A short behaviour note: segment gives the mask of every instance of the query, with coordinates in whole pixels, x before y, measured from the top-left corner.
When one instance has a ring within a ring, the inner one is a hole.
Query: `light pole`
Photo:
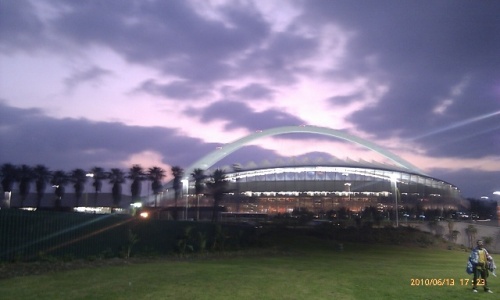
[[[85,207],[87,210],[88,206],[88,192],[85,192]],[[86,177],[92,178],[94,177],[94,173],[89,172],[91,173],[86,173]]]
[[[492,195],[496,195],[498,196],[497,199],[497,225],[500,226],[500,191],[496,191],[492,193],[494,194]]]
[[[182,180],[181,181],[182,189],[183,193],[185,196],[186,205],[185,206],[185,219],[187,222],[188,218],[188,197],[189,181],[188,179],[184,179]]]
[[[236,204],[236,212],[240,212],[240,184],[239,171],[240,173],[242,169],[240,165],[238,164],[233,164],[233,171],[235,172],[236,178],[235,177],[236,183],[236,198],[235,196]]]
[[[399,226],[398,206],[398,194],[397,183],[397,179],[395,176],[391,176],[391,182],[394,186],[394,193],[395,205],[396,223],[396,228],[400,227]]]
[[[345,183],[344,186],[346,186],[348,191],[347,190],[348,194],[348,201],[350,204],[351,196],[351,183]]]

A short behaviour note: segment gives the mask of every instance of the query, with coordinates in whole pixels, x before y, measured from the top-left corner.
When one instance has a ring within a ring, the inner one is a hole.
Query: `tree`
[[[2,178],[1,185],[2,185],[2,189],[5,194],[5,197],[4,202],[6,207],[10,207],[10,195],[12,191],[13,186],[16,180],[16,174],[17,170],[16,166],[13,165],[9,163],[6,163],[1,166],[0,170]]]
[[[367,221],[373,222],[378,226],[381,222],[383,218],[383,217],[380,211],[374,206],[368,206],[367,208],[366,206],[362,213],[362,219],[369,220]]]
[[[20,168],[17,169],[17,180],[19,183],[19,193],[21,198],[20,205],[22,207],[23,207],[26,199],[30,192],[31,184],[34,178],[33,168],[29,166],[23,164]]]
[[[471,225],[470,225],[465,229],[466,235],[467,233],[468,239],[469,247],[472,248],[474,247],[477,233],[477,229],[475,226]]]
[[[204,188],[203,184],[206,177],[205,173],[204,175],[204,170],[199,168],[195,168],[191,174],[195,182],[195,192],[197,200],[197,209],[196,220],[199,220],[199,200],[200,196],[203,192]]]
[[[75,195],[75,207],[79,206],[80,200],[83,194],[84,188],[87,181],[87,172],[82,169],[74,169],[69,175],[69,179],[73,184]]]
[[[113,204],[114,208],[118,207],[121,201],[122,189],[122,185],[125,181],[125,175],[123,171],[119,169],[115,168],[112,168],[109,174],[109,181],[112,185],[112,192]]]
[[[96,166],[91,169],[90,176],[93,177],[93,181],[94,180],[92,184],[94,188],[95,193],[94,196],[94,206],[98,207],[97,206],[98,199],[98,195],[101,191],[102,187],[102,180],[106,179],[107,175],[103,168],[99,167]]]
[[[447,221],[448,233],[448,237],[450,241],[454,242],[456,239],[456,238],[453,233],[454,231],[455,222],[453,220],[449,220]]]
[[[157,205],[157,197],[159,193],[160,193],[162,189],[162,185],[161,182],[166,175],[165,176],[165,172],[162,168],[156,167],[152,167],[148,169],[148,174],[147,172],[148,179],[152,181],[152,190],[155,196],[155,208]]]
[[[62,197],[64,196],[65,190],[65,186],[69,181],[68,176],[65,172],[61,170],[57,170],[52,174],[51,183],[52,185],[55,189],[55,195],[56,197],[55,202],[55,206],[56,208],[60,208],[62,203]]]
[[[214,200],[213,205],[212,222],[217,222],[218,218],[217,217],[217,213],[219,206],[222,201],[224,195],[227,191],[227,185],[226,176],[224,170],[216,169],[210,177],[210,180],[206,183]]]
[[[345,220],[350,219],[350,217],[352,214],[352,213],[348,207],[343,206],[341,207],[340,207],[337,213],[337,215],[338,219]]]
[[[37,197],[36,205],[37,209],[41,207],[41,201],[43,198],[45,192],[46,186],[49,181],[51,177],[51,173],[49,169],[43,165],[40,164],[35,166],[33,170],[36,189]]]
[[[144,172],[142,166],[141,166],[137,164],[135,165],[134,165],[129,169],[128,178],[132,180],[131,189],[132,201],[140,201],[141,187],[141,183],[144,179]]]
[[[183,174],[183,169],[177,166],[172,166],[171,169],[172,174],[174,177],[173,181],[174,197],[174,212],[173,216],[174,220],[177,220],[178,216],[177,215],[177,206],[178,200],[180,196],[182,187],[182,183],[181,181]]]
[[[482,219],[490,219],[494,217],[496,213],[496,208],[497,204],[495,200],[485,200],[481,199],[467,198],[469,202],[471,215],[473,219],[477,218]]]

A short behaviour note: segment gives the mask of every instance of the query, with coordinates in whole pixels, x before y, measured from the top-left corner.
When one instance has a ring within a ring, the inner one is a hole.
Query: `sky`
[[[203,156],[228,143],[260,130],[293,125],[314,125],[344,131],[375,143],[417,166],[427,174],[458,186],[464,197],[490,196],[500,189],[500,1],[445,0],[427,1],[254,0],[242,1],[206,0],[129,0],[81,1],[59,0],[5,0],[0,2],[0,163],[36,165],[43,164],[53,170],[89,169],[95,166],[127,170],[135,163],[147,168],[158,165],[169,172],[171,165],[186,168]],[[232,154],[221,163],[246,163],[300,158],[331,157],[380,161],[379,154],[337,139],[305,134],[284,134],[256,141]]]

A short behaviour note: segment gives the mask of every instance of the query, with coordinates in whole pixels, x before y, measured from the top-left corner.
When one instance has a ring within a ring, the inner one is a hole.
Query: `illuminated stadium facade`
[[[329,161],[281,163],[277,166],[233,168],[226,175],[228,182],[228,191],[222,204],[228,212],[277,214],[291,212],[297,208],[304,208],[318,215],[331,211],[338,211],[341,207],[357,213],[368,207],[376,207],[381,211],[392,211],[397,207],[402,211],[406,208],[458,210],[466,205],[457,187],[441,180],[428,176],[401,158],[370,142],[337,130],[327,128],[310,126],[287,126],[258,132],[226,145],[202,158],[185,171],[185,175],[189,175],[197,168],[206,170],[206,174],[211,174],[211,168],[216,162],[250,142],[263,137],[287,133],[305,133],[325,135],[346,140],[368,148],[388,158],[394,165],[375,163],[335,160]],[[196,206],[197,197],[194,193],[194,183],[192,178],[185,176],[184,181],[184,193],[189,201],[189,206]],[[199,205],[208,205],[210,198],[204,197]]]
[[[395,209],[396,200],[401,211],[408,207],[418,207],[424,210],[429,209],[444,209],[457,210],[462,203],[458,189],[451,184],[428,176],[391,169],[371,168],[366,166],[362,167],[312,165],[310,166],[288,166],[265,168],[229,173],[227,177],[229,181],[228,189],[230,193],[225,198],[224,205],[228,212],[246,212],[274,214],[291,212],[295,208],[304,208],[319,215],[331,210],[337,211],[342,208],[346,208],[354,212],[360,212],[366,207],[373,206],[382,211]]]

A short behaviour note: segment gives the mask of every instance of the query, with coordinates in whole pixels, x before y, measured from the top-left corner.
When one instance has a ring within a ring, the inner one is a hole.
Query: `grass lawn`
[[[395,246],[346,244],[343,251],[339,251],[335,245],[327,242],[318,243],[301,239],[291,244],[265,252],[248,251],[247,255],[231,254],[183,260],[159,259],[155,262],[96,268],[88,268],[42,275],[18,277],[0,281],[0,299],[191,299],[373,299],[497,299],[500,292],[500,278],[490,277],[489,286],[496,294],[486,294],[481,290],[476,294],[471,293],[470,276],[464,272],[468,253],[449,250]],[[444,285],[434,285],[437,279],[444,280]],[[416,279],[423,279],[423,285],[411,286],[419,283]],[[424,285],[427,278],[430,285]]]

